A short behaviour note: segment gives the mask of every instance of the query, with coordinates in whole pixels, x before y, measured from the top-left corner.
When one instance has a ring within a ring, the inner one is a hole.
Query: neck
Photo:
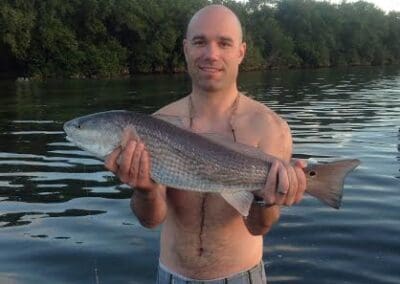
[[[216,92],[196,92],[195,90],[190,94],[192,102],[191,101],[192,105],[195,110],[195,115],[199,117],[200,116],[206,116],[211,118],[215,118],[222,117],[226,115],[230,115],[233,106],[238,97],[239,92],[235,87],[232,91]]]
[[[232,134],[233,141],[236,142],[235,130],[232,123],[233,118],[237,110],[239,102],[240,97],[240,93],[236,89],[236,92],[232,93],[219,94],[215,93],[193,93],[189,95],[189,123],[190,129],[195,129],[194,124],[194,118],[205,118],[211,121],[220,123],[218,127],[214,123],[214,130],[219,128],[220,130],[226,128],[228,126]]]

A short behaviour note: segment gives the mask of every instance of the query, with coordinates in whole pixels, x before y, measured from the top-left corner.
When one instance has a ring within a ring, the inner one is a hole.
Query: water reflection
[[[65,217],[80,217],[85,216],[103,214],[107,211],[97,210],[71,209],[68,209],[62,212],[29,212],[7,213],[0,216],[0,227],[6,227],[27,225],[34,221],[34,220],[46,218]]]
[[[398,130],[398,137],[397,152],[398,152],[397,155],[397,159],[400,163],[400,127]],[[396,177],[399,179],[400,179],[400,174]],[[400,173],[400,169],[399,167],[399,171]]]
[[[4,93],[0,98],[0,224],[0,245],[4,251],[0,256],[0,281],[19,275],[22,283],[35,283],[52,279],[54,283],[87,283],[93,281],[93,262],[98,260],[102,283],[127,282],[152,283],[158,255],[158,232],[147,230],[139,226],[129,208],[130,189],[120,184],[111,173],[105,170],[102,163],[67,142],[61,130],[63,121],[83,114],[112,109],[134,109],[149,113],[187,93],[190,83],[182,76],[145,76],[127,80],[95,81],[76,81],[18,84],[1,82]],[[239,87],[280,113],[289,123],[293,132],[296,157],[322,160],[343,157],[356,157],[362,160],[360,168],[347,179],[342,210],[336,211],[326,208],[312,198],[306,198],[300,206],[283,210],[280,224],[266,238],[265,251],[269,283],[320,283],[322,278],[331,283],[397,283],[400,279],[400,260],[396,253],[400,248],[400,225],[398,215],[400,176],[399,172],[400,150],[400,70],[393,68],[355,68],[242,73]],[[41,271],[44,266],[47,270],[43,274],[31,272]],[[38,275],[32,281],[29,275]]]
[[[400,88],[399,75],[398,71],[380,70],[378,76],[368,68],[361,68],[356,71],[344,70],[340,72],[331,69],[315,70],[299,70],[291,72],[277,72],[277,74],[265,73],[259,73],[251,79],[251,73],[243,75],[248,81],[241,85],[242,89],[251,89],[253,84],[258,83],[251,94],[259,100],[264,102],[286,118],[287,118],[294,131],[298,133],[298,142],[306,142],[308,137],[317,138],[319,143],[329,143],[334,137],[330,134],[340,132],[350,132],[368,127],[371,121],[387,120],[387,116],[396,116],[399,111],[400,97],[398,92]],[[334,142],[339,142],[339,139],[334,139]]]

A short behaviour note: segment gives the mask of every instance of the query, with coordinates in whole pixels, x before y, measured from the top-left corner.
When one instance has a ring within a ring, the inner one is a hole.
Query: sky
[[[364,0],[365,2],[369,2],[374,4],[379,8],[387,12],[395,10],[393,11],[400,11],[400,0]],[[329,2],[334,3],[340,3],[343,1],[341,0],[329,0]],[[351,2],[356,2],[356,0],[347,0],[346,2],[350,3]]]
[[[363,1],[372,3],[379,8],[387,12],[394,10],[395,11],[400,11],[400,0],[363,0]],[[340,3],[343,1],[341,0],[328,0],[329,1],[327,2],[336,3]],[[359,0],[346,0],[346,2],[350,3],[351,2],[355,2]],[[318,1],[327,1],[327,0],[315,0]],[[246,0],[245,0],[241,0],[239,1],[246,2]]]

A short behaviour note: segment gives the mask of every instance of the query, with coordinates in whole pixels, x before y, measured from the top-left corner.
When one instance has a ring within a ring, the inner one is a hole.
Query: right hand
[[[272,204],[290,206],[297,204],[302,200],[306,187],[306,178],[304,173],[304,169],[308,164],[302,160],[297,160],[293,163],[286,163],[280,160],[276,159],[272,161],[272,163],[264,189],[256,193],[258,196],[263,197],[266,204]]]
[[[124,183],[139,191],[148,193],[158,187],[157,184],[150,178],[150,159],[149,154],[145,147],[144,143],[131,139],[126,142],[124,147],[119,147],[112,152],[106,159],[105,163],[105,167],[112,172]]]

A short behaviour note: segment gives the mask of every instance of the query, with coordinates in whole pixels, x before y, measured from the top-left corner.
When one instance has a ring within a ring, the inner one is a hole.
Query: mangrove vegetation
[[[231,8],[236,12],[243,24],[248,53],[242,68],[246,70],[276,68],[325,67],[355,65],[379,65],[400,63],[400,12],[385,13],[372,4],[362,1],[351,3],[332,4],[310,0],[249,0],[245,2],[229,0],[91,0],[1,0],[0,5],[0,71],[4,73],[37,78],[98,78],[131,75],[135,73],[168,72],[180,72],[186,69],[182,49],[182,42],[188,20],[196,10],[210,3],[221,3]]]

